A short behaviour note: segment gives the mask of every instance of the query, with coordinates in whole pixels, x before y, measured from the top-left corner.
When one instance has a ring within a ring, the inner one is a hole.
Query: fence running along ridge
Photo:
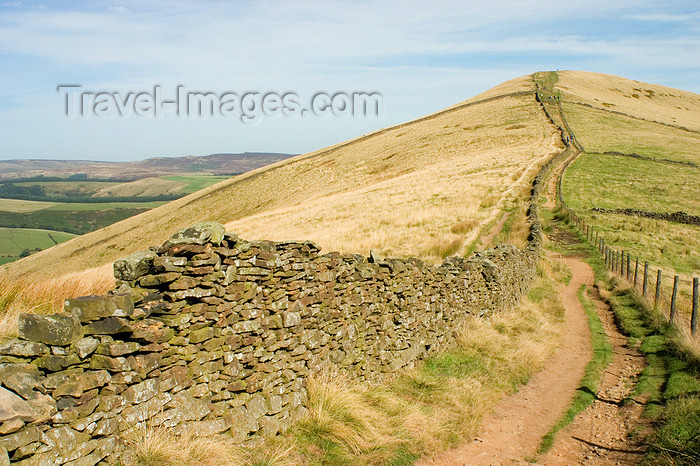
[[[573,211],[563,199],[561,184],[564,173],[572,161],[585,151],[568,124],[561,106],[561,96],[533,77],[536,87],[536,98],[551,123],[559,128],[562,140],[567,149],[579,152],[565,160],[557,176],[556,189],[556,197],[559,205],[563,207],[574,224],[587,240],[591,242],[603,257],[607,269],[625,279],[641,293],[655,309],[666,315],[664,311],[668,310],[668,319],[680,328],[689,325],[692,336],[697,336],[700,287],[697,272],[690,273],[691,279],[685,278],[676,273],[650,263],[621,249],[617,249],[607,244],[602,235]],[[552,116],[552,110],[560,117],[563,125],[558,124]]]
[[[688,279],[643,260],[622,249],[617,249],[607,244],[603,236],[562,202],[563,205],[572,221],[585,238],[593,244],[602,256],[607,269],[625,279],[641,293],[655,309],[668,317],[669,321],[680,327],[689,325],[692,335],[696,336],[698,323],[700,278],[696,277]]]

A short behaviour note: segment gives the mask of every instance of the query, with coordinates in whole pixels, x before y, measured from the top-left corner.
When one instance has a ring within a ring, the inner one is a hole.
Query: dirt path
[[[557,183],[563,170],[565,165],[580,155],[578,151],[573,151],[569,157],[562,161],[554,168],[552,172],[555,176],[549,176],[545,190],[546,200],[541,206],[548,209],[552,209],[556,207],[557,195]]]
[[[623,400],[629,396],[635,381],[645,366],[644,357],[636,349],[627,347],[627,338],[619,332],[608,304],[600,298],[597,289],[592,289],[589,296],[596,305],[597,311],[613,349],[614,357],[612,362],[605,371],[596,399],[591,406],[578,416],[571,425],[559,433],[553,448],[539,460],[544,464],[576,464],[597,465],[636,464],[644,457],[644,450],[630,435],[634,427],[645,427],[641,419],[644,400],[636,400],[623,404]]]
[[[590,334],[585,313],[577,297],[577,291],[583,282],[592,286],[593,276],[590,267],[579,259],[563,258],[574,274],[569,286],[560,286],[562,301],[566,310],[566,317],[563,330],[564,340],[560,346],[548,360],[544,369],[533,377],[527,385],[501,402],[494,412],[483,420],[484,431],[474,441],[455,449],[421,461],[417,465],[461,465],[526,464],[525,458],[533,457],[542,438],[559,419],[570,404],[584,372],[585,366],[591,358]]]
[[[491,246],[491,244],[496,236],[501,232],[504,225],[510,216],[510,212],[504,212],[500,219],[498,221],[493,227],[491,231],[487,236],[481,237],[477,246],[477,249],[482,250]]]

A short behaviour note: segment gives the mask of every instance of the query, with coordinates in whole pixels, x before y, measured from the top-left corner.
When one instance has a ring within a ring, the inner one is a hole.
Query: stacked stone
[[[152,248],[115,263],[116,290],[109,296],[77,298],[67,301],[64,314],[52,316],[21,315],[19,339],[0,345],[0,397],[9,400],[0,404],[0,443],[19,464],[94,464],[122,450],[121,439],[138,426],[167,427],[176,432],[192,428],[204,435],[227,434],[244,443],[251,435],[270,437],[287,427],[294,418],[304,414],[307,397],[305,382],[308,376],[327,368],[340,371],[355,380],[380,379],[437,351],[468,314],[484,315],[513,305],[524,291],[533,275],[536,252],[501,246],[470,259],[451,258],[439,267],[428,266],[416,259],[401,260],[334,253],[319,255],[319,248],[311,242],[246,241],[225,232],[220,224],[205,223],[180,231],[159,248]]]
[[[124,392],[127,385],[134,382],[133,370],[108,371],[100,361],[110,359],[107,355],[121,349],[121,354],[134,352],[139,343],[117,342],[108,334],[115,320],[123,321],[133,314],[134,308],[130,296],[121,295],[110,297],[90,297],[73,300],[81,303],[78,314],[67,313],[50,316],[24,314],[19,317],[19,331],[21,339],[0,344],[0,380],[5,388],[0,388],[0,450],[12,452],[12,461],[21,464],[94,464],[113,453],[117,447],[117,440],[112,434],[118,429],[119,421],[111,401],[116,394]],[[137,403],[136,388],[132,388],[121,397]],[[142,364],[149,357],[141,355],[131,358],[130,362]],[[150,376],[147,371],[141,370],[140,380]]]

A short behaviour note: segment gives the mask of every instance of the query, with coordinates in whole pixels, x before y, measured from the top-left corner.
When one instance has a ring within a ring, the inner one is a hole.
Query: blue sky
[[[109,160],[136,160],[154,156],[203,155],[220,152],[271,151],[298,153],[310,151],[450,106],[511,78],[541,70],[572,69],[595,71],[700,92],[700,9],[695,2],[621,1],[424,1],[206,1],[0,1],[0,159],[33,158]],[[180,83],[190,90],[221,92],[295,92],[304,97],[320,91],[374,91],[384,95],[384,111],[382,117],[361,118],[343,117],[263,118],[251,126],[232,118],[135,117],[66,118],[57,84],[80,84],[87,90],[138,92],[160,84],[166,93]]]

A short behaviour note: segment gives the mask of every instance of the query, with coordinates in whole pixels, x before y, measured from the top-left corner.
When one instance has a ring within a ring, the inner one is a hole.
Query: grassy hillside
[[[585,220],[599,229],[610,244],[664,267],[685,273],[700,271],[700,227],[661,220],[633,217],[611,213],[593,212],[592,208],[615,209],[629,208],[653,212],[685,212],[691,215],[700,215],[700,96],[688,92],[607,75],[576,72],[561,72],[555,86],[561,97],[561,108],[570,128],[585,151],[566,171],[562,186],[564,198]]]
[[[55,264],[61,263],[61,273],[78,273],[86,269],[104,266],[107,271],[111,262],[130,253],[162,242],[178,228],[203,220],[218,221],[247,238],[286,239],[300,238],[315,240],[326,250],[368,253],[371,248],[382,255],[408,256],[417,255],[436,263],[445,255],[463,253],[477,237],[480,226],[490,223],[503,208],[511,208],[528,189],[534,174],[560,147],[555,129],[546,119],[534,98],[534,86],[530,75],[502,84],[497,89],[435,114],[247,173],[51,249],[11,264],[6,271],[13,275],[47,275],[56,273]]]

